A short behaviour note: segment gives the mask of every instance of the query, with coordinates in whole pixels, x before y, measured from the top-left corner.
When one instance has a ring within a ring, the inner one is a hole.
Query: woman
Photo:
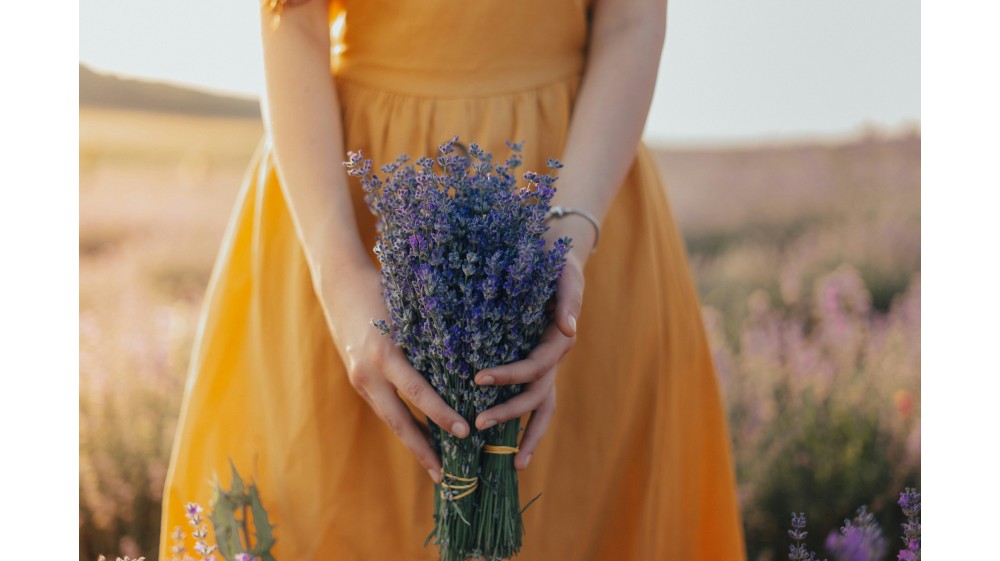
[[[520,559],[654,559],[699,560],[744,558],[727,428],[686,255],[653,160],[641,140],[665,34],[666,0],[558,0],[394,1],[286,0],[276,27],[267,8],[262,11],[268,132],[254,157],[212,274],[198,332],[164,496],[161,559],[169,559],[170,533],[184,524],[183,505],[190,500],[208,505],[212,473],[228,485],[230,456],[240,472],[254,475],[276,531],[275,557],[281,561],[436,559],[436,548],[422,546],[432,526],[432,489],[441,467],[419,420],[428,417],[461,438],[471,429],[408,364],[400,350],[368,324],[372,318],[387,318],[373,246],[374,219],[342,165],[347,150],[361,150],[379,166],[402,154],[434,155],[439,144],[456,134],[503,158],[505,140],[524,140],[524,170],[541,170],[550,155],[562,161],[555,204],[580,210],[551,220],[550,237],[570,236],[575,242],[558,290],[555,320],[528,359],[480,372],[478,383],[528,383],[525,393],[475,418],[477,428],[531,414],[516,458],[522,497],[543,496],[524,513],[525,537]]]

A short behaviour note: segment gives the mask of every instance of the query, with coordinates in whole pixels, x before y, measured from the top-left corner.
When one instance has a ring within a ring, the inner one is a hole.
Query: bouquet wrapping
[[[428,381],[447,403],[467,420],[471,430],[466,439],[457,438],[428,421],[433,446],[440,453],[443,469],[442,478],[435,490],[434,529],[428,539],[438,544],[442,561],[464,561],[469,558],[508,559],[520,550],[522,529],[521,512],[513,454],[517,451],[520,418],[480,431],[473,422],[480,413],[522,391],[520,386],[478,386],[472,378],[482,369],[523,359],[537,343],[549,319],[548,310],[572,240],[562,237],[548,246],[543,237],[559,161],[548,159],[549,173],[524,172],[528,185],[519,188],[513,171],[521,165],[522,143],[506,143],[512,152],[503,164],[494,164],[491,155],[472,142],[463,155],[456,150],[457,136],[439,146],[438,158],[420,157],[413,167],[405,154],[381,168],[385,179],[372,172],[372,163],[359,152],[348,152],[347,173],[361,179],[369,209],[376,215],[377,240],[374,250],[380,260],[384,295],[391,318],[372,322],[403,349],[408,360]]]

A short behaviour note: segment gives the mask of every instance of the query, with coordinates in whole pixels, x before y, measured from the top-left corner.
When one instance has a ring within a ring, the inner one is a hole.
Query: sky
[[[671,143],[716,143],[796,140],[813,137],[844,137],[871,125],[893,131],[920,124],[920,3],[916,0],[669,0],[666,38],[655,93],[644,136],[648,141]],[[259,97],[265,86],[259,31],[258,1],[252,0],[127,0],[80,0],[80,59],[97,70],[190,85],[210,90]]]

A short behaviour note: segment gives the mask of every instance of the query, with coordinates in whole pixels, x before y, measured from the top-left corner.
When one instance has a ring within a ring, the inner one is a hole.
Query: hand
[[[520,450],[514,458],[515,469],[522,470],[528,467],[532,454],[546,431],[555,411],[556,403],[556,390],[555,381],[558,364],[575,344],[578,318],[581,312],[584,283],[583,267],[591,246],[593,232],[575,230],[571,233],[553,227],[546,237],[554,239],[565,234],[574,238],[574,249],[569,253],[556,290],[555,321],[546,327],[537,345],[524,360],[481,370],[475,377],[476,383],[482,385],[526,384],[521,392],[507,401],[483,412],[476,418],[476,427],[482,430],[521,416],[530,412],[531,416],[519,446]],[[577,240],[586,245],[580,250]]]
[[[453,409],[448,406],[421,374],[410,365],[402,351],[389,336],[383,335],[369,322],[373,319],[389,319],[389,313],[381,294],[380,274],[371,264],[338,273],[336,283],[324,292],[330,295],[332,321],[335,333],[334,339],[345,361],[350,383],[412,453],[436,483],[440,482],[441,459],[431,446],[426,426],[418,422],[396,392],[398,389],[416,407],[443,429],[460,438],[468,436],[470,429],[464,419]]]

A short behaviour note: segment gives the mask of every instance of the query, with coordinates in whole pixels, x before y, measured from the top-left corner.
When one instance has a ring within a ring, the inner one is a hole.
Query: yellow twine
[[[450,474],[444,471],[442,466],[441,471],[443,477],[440,485],[442,488],[441,497],[450,500],[457,500],[466,497],[475,491],[478,486],[478,477],[466,478]],[[461,490],[465,490],[461,493],[450,497],[446,495],[444,489]],[[449,478],[453,480],[464,482],[463,484],[450,484],[445,482],[444,478]]]
[[[478,478],[474,477],[470,478],[462,477],[447,473],[442,466],[441,497],[450,500],[457,500],[466,497],[475,491],[478,486]],[[482,450],[484,453],[495,454],[515,454],[519,452],[519,448],[510,446],[497,446],[486,444]],[[446,495],[444,489],[457,490],[463,490],[463,492],[457,495],[451,496]],[[445,482],[445,477],[455,481],[464,482],[454,484]]]
[[[483,452],[493,454],[515,454],[519,452],[519,448],[510,446],[496,446],[487,444],[482,448]]]

